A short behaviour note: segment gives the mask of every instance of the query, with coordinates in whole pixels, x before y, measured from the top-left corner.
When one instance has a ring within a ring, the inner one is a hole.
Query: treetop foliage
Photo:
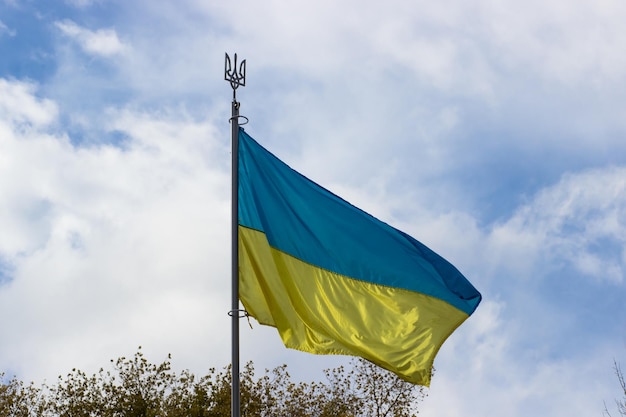
[[[0,375],[0,393],[0,416],[7,417],[223,417],[230,417],[231,377],[229,366],[219,370],[211,368],[207,375],[197,378],[187,370],[178,373],[172,370],[170,354],[161,364],[152,364],[144,356],[140,347],[132,358],[121,357],[111,361],[112,370],[101,369],[93,376],[75,368],[65,376],[59,376],[55,384],[37,386],[33,383],[26,384],[14,377],[7,381],[4,374]],[[427,394],[425,388],[404,381],[392,374],[362,359],[352,359],[350,368],[341,367],[325,370],[326,382],[293,382],[285,364],[256,377],[252,362],[248,362],[241,371],[241,416],[246,417],[275,417],[411,417],[417,414],[417,405]]]

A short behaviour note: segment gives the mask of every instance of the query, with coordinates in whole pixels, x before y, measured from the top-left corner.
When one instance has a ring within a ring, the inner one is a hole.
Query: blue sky
[[[139,344],[154,362],[172,353],[175,365],[200,374],[230,361],[229,299],[230,87],[223,79],[225,51],[248,60],[247,86],[238,92],[248,133],[297,170],[374,215],[416,237],[456,265],[485,296],[474,315],[446,342],[435,362],[437,373],[420,413],[427,416],[596,415],[620,393],[612,371],[613,360],[626,361],[626,60],[626,7],[621,1],[461,2],[329,2],[240,1],[236,3],[188,0],[178,2],[85,0],[50,1],[0,0],[0,365],[0,370],[10,370],[26,380],[52,380],[76,366],[93,372],[115,357],[132,354]],[[259,369],[287,363],[295,379],[321,379],[321,369],[348,363],[346,358],[313,356],[284,349],[273,329],[242,324],[242,361],[253,360]]]

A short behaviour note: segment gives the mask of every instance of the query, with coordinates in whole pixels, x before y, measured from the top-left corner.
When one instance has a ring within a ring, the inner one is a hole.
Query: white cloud
[[[65,35],[76,41],[86,53],[100,56],[109,57],[121,54],[128,50],[129,46],[121,41],[118,36],[116,31],[112,29],[101,29],[94,31],[84,28],[69,20],[55,22],[55,24],[61,31]]]
[[[48,99],[40,99],[34,95],[35,89],[35,85],[25,82],[13,82],[0,78],[0,119],[12,125],[18,124],[36,127],[41,127],[52,123],[56,118],[58,114],[57,105]]]
[[[580,272],[601,281],[609,281],[617,284],[623,282],[626,271],[626,260],[623,249],[626,245],[626,167],[607,167],[574,174],[567,174],[556,184],[541,191],[531,202],[520,208],[510,220],[494,229],[491,244],[494,252],[504,256],[507,263],[511,263],[511,268],[520,271],[537,263],[541,265],[564,263],[572,266]],[[511,251],[508,256],[502,251]]]
[[[65,3],[78,8],[84,8],[94,5],[92,4],[100,3],[103,1],[101,0],[65,0]]]
[[[9,37],[13,37],[15,36],[17,32],[16,31],[11,29],[2,22],[2,20],[0,20],[0,37],[5,34],[9,36]]]
[[[456,94],[470,94],[488,97],[497,90],[506,89],[512,78],[531,77],[570,85],[589,82],[602,84],[621,80],[626,70],[626,60],[620,52],[626,38],[626,30],[621,23],[626,12],[624,5],[618,0],[610,0],[591,5],[584,1],[536,1],[514,4],[484,1],[470,4],[460,1],[451,0],[437,3],[427,2],[408,3],[396,1],[383,4],[370,3],[365,5],[357,1],[344,2],[339,10],[334,2],[324,1],[306,6],[275,1],[264,2],[242,1],[237,13],[219,2],[187,2],[208,16],[217,16],[221,23],[232,30],[233,44],[239,45],[257,65],[285,68],[300,68],[311,76],[326,76],[343,72],[356,76],[371,65],[386,62],[385,70],[397,66],[414,71],[405,73],[407,78],[417,77],[425,84]]]
[[[168,352],[176,352],[179,366],[205,369],[205,352],[210,351],[218,364],[226,363],[228,291],[230,287],[226,259],[229,253],[229,195],[228,152],[210,124],[195,121],[180,111],[155,114],[124,111],[110,113],[110,128],[125,132],[130,138],[124,150],[113,146],[74,147],[65,136],[43,132],[31,133],[6,122],[22,116],[23,109],[13,107],[17,115],[5,115],[0,123],[3,133],[0,137],[0,230],[0,257],[10,264],[10,281],[0,286],[0,326],[3,330],[0,346],[0,368],[17,371],[25,379],[53,378],[55,374],[76,366],[92,371],[116,355],[126,355],[142,343],[150,353],[163,357]],[[21,83],[5,82],[5,88],[22,91],[26,103],[40,103],[33,95],[29,96]]]
[[[428,397],[420,408],[420,414],[427,416],[462,417],[474,416],[479,417],[510,415],[570,415],[582,412],[589,415],[599,414],[603,408],[601,400],[611,392],[614,382],[610,374],[611,358],[615,351],[599,342],[592,356],[571,356],[564,352],[550,357],[541,351],[550,340],[519,339],[523,334],[517,319],[506,317],[507,302],[485,299],[471,318],[457,330],[443,346],[435,363],[436,371]]]

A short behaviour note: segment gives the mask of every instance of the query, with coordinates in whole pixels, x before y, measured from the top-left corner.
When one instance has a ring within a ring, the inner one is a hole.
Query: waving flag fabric
[[[239,297],[248,313],[262,324],[276,327],[286,347],[317,354],[343,354],[363,357],[415,384],[429,385],[434,358],[444,341],[478,306],[482,296],[455,267],[415,239],[364,212],[293,170],[261,146],[241,129],[239,135],[238,231],[239,235]]]

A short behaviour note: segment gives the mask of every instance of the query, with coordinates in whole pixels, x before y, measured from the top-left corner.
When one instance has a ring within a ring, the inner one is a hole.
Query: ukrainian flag
[[[364,212],[293,170],[240,129],[239,136],[238,230],[239,260],[239,297],[248,313],[262,324],[276,327],[286,347],[317,354],[336,354],[360,356],[415,384],[429,386],[434,358],[444,341],[478,306],[482,296],[455,267],[415,239]]]

